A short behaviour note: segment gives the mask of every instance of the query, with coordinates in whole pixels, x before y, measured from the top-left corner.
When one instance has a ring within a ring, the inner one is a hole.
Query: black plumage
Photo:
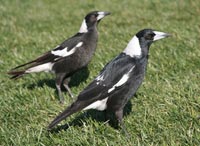
[[[71,76],[76,72],[87,65],[91,59],[96,49],[98,38],[97,24],[98,24],[103,17],[110,14],[109,12],[95,11],[93,11],[86,15],[84,19],[80,28],[79,32],[70,38],[66,40],[51,51],[49,51],[41,56],[34,60],[19,66],[15,68],[8,72],[8,74],[12,75],[11,79],[15,79],[27,74],[35,72],[39,72],[43,71],[47,72],[51,72],[55,73],[56,77],[55,81],[56,83],[56,88],[57,88],[61,103],[62,101],[63,103],[64,99],[62,95],[61,88],[62,83],[67,90],[71,96],[73,96],[68,85]]]
[[[78,95],[77,100],[68,107],[53,120],[48,127],[48,129],[52,129],[56,125],[62,120],[74,113],[81,110],[96,109],[101,111],[105,110],[109,111],[114,112],[117,119],[119,123],[123,126],[122,117],[123,119],[123,111],[124,107],[130,98],[134,95],[141,84],[145,75],[145,71],[147,66],[148,58],[148,54],[150,45],[155,41],[170,36],[167,34],[162,32],[154,31],[151,29],[144,29],[137,33],[131,40],[128,44],[125,50],[107,64],[96,78]]]

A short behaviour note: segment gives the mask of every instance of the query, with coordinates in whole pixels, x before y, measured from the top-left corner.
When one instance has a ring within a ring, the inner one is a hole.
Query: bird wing
[[[115,58],[107,64],[96,78],[80,93],[76,101],[69,106],[61,113],[49,124],[48,129],[51,129],[62,120],[72,114],[85,108],[87,109],[87,106],[93,103],[98,100],[101,100],[107,97],[114,92],[114,90],[110,92],[108,91],[111,89],[120,82],[124,75],[125,75],[133,68],[135,64],[135,60],[128,56],[123,53],[120,54],[120,55]],[[116,88],[115,91],[120,89]],[[122,86],[124,84],[120,84],[122,88]]]
[[[125,83],[123,77],[127,73],[134,67],[135,61],[134,59],[128,56],[123,53],[120,54],[120,55],[115,58],[107,64],[96,78],[79,94],[78,99],[79,100],[89,100],[92,102],[96,101],[97,100],[101,100],[107,97],[112,93],[111,89],[118,85],[118,87],[123,85]]]
[[[27,68],[35,67],[36,66],[50,62],[52,62],[50,63],[56,62],[63,58],[67,57],[75,53],[76,49],[82,45],[84,43],[80,40],[82,40],[82,35],[84,34],[78,33],[77,34],[70,38],[66,40],[51,51],[46,52],[46,53],[39,57],[34,60],[33,60],[29,62],[16,67],[11,70],[15,70],[22,67],[29,65]]]

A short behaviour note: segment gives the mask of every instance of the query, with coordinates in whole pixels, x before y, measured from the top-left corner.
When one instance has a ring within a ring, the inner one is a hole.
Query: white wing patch
[[[48,72],[52,70],[53,63],[47,63],[40,65],[30,68],[24,72],[28,73],[37,72],[42,72],[43,71]]]
[[[70,53],[70,51],[74,50],[72,48],[68,53],[67,51],[67,47],[63,48],[65,49],[59,50],[51,51],[51,53],[57,56],[62,56],[62,57]]]
[[[98,81],[95,83],[98,85],[100,81],[103,81],[104,80],[104,76],[102,75],[101,75],[97,76],[98,77],[94,80]]]
[[[102,100],[99,100],[91,104],[82,110],[94,109],[102,111],[106,109],[107,107],[107,103],[108,97]]]
[[[111,88],[108,90],[108,93],[112,92],[115,88],[120,86],[124,84],[126,81],[127,83],[127,81],[129,78],[130,73],[134,68],[136,66],[134,66],[127,72],[129,73],[124,74],[120,80]]]
[[[100,75],[94,80],[98,81],[102,81],[104,77],[103,75]]]
[[[79,30],[79,33],[84,33],[88,32],[87,25],[85,19],[84,19]]]
[[[74,47],[77,48],[79,47],[82,46],[83,42],[80,42]]]
[[[51,51],[51,53],[57,56],[64,57],[68,56],[74,53],[78,47],[82,46],[83,42],[79,42],[76,46],[69,51],[67,51],[67,47],[63,48],[65,49],[59,50]]]
[[[124,51],[123,52],[128,55],[132,57],[140,57],[142,53],[142,51],[140,45],[139,40],[137,36],[134,36],[128,44]]]

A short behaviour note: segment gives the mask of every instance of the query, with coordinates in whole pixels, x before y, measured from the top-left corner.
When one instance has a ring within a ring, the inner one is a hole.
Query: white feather
[[[102,81],[104,77],[103,75],[100,75],[94,80],[98,81]]]
[[[102,100],[99,100],[91,104],[82,110],[94,109],[102,111],[106,109],[107,107],[107,103],[108,97]]]
[[[75,47],[77,48],[82,46],[83,42],[79,42]]]
[[[113,87],[108,90],[108,93],[112,92],[115,88],[120,86],[127,82],[129,78],[130,73],[133,69],[135,66],[134,66],[127,72],[129,73],[124,74],[122,77]]]
[[[103,81],[104,80],[104,76],[102,75],[101,75],[97,76],[98,77],[94,80],[98,81],[95,83],[98,85],[100,81]]]
[[[62,56],[62,57],[68,54],[69,53],[71,53],[69,52],[73,50],[72,48],[68,53],[67,51],[67,47],[63,48],[65,49],[59,50],[51,51],[51,53],[57,56]]]
[[[128,44],[124,51],[123,52],[128,55],[132,57],[137,57],[141,56],[142,53],[138,37],[136,36],[134,36]]]
[[[59,50],[51,51],[51,53],[57,56],[64,57],[68,56],[74,53],[78,47],[80,47],[83,43],[84,42],[79,42],[76,46],[69,51],[67,51],[67,47],[63,48],[65,49]]]
[[[79,30],[79,33],[84,33],[88,32],[87,25],[85,19],[84,19]]]
[[[47,63],[40,65],[30,68],[29,69],[24,72],[26,73],[39,72],[46,71],[44,72],[48,72],[52,70],[53,63]]]

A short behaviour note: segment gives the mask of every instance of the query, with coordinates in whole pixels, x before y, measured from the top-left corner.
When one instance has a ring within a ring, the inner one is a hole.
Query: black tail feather
[[[50,130],[60,122],[64,119],[76,112],[77,112],[83,109],[84,106],[78,103],[79,102],[74,102],[72,105],[67,108],[61,113],[49,124],[48,129],[49,130]]]
[[[10,71],[15,70],[19,68],[23,67],[36,62],[35,60],[28,62],[24,64],[23,64],[11,69],[12,70]]]
[[[7,73],[10,75],[11,75],[13,76],[9,79],[16,79],[22,77],[25,73],[24,69],[23,71],[11,71]]]
[[[32,67],[37,65],[42,64],[53,61],[56,57],[55,55],[51,54],[51,52],[49,52],[45,53],[45,54],[41,56],[36,59],[26,63],[18,66],[10,70],[15,70],[22,67],[29,65],[29,67],[25,67],[28,68],[30,68],[30,66]]]

